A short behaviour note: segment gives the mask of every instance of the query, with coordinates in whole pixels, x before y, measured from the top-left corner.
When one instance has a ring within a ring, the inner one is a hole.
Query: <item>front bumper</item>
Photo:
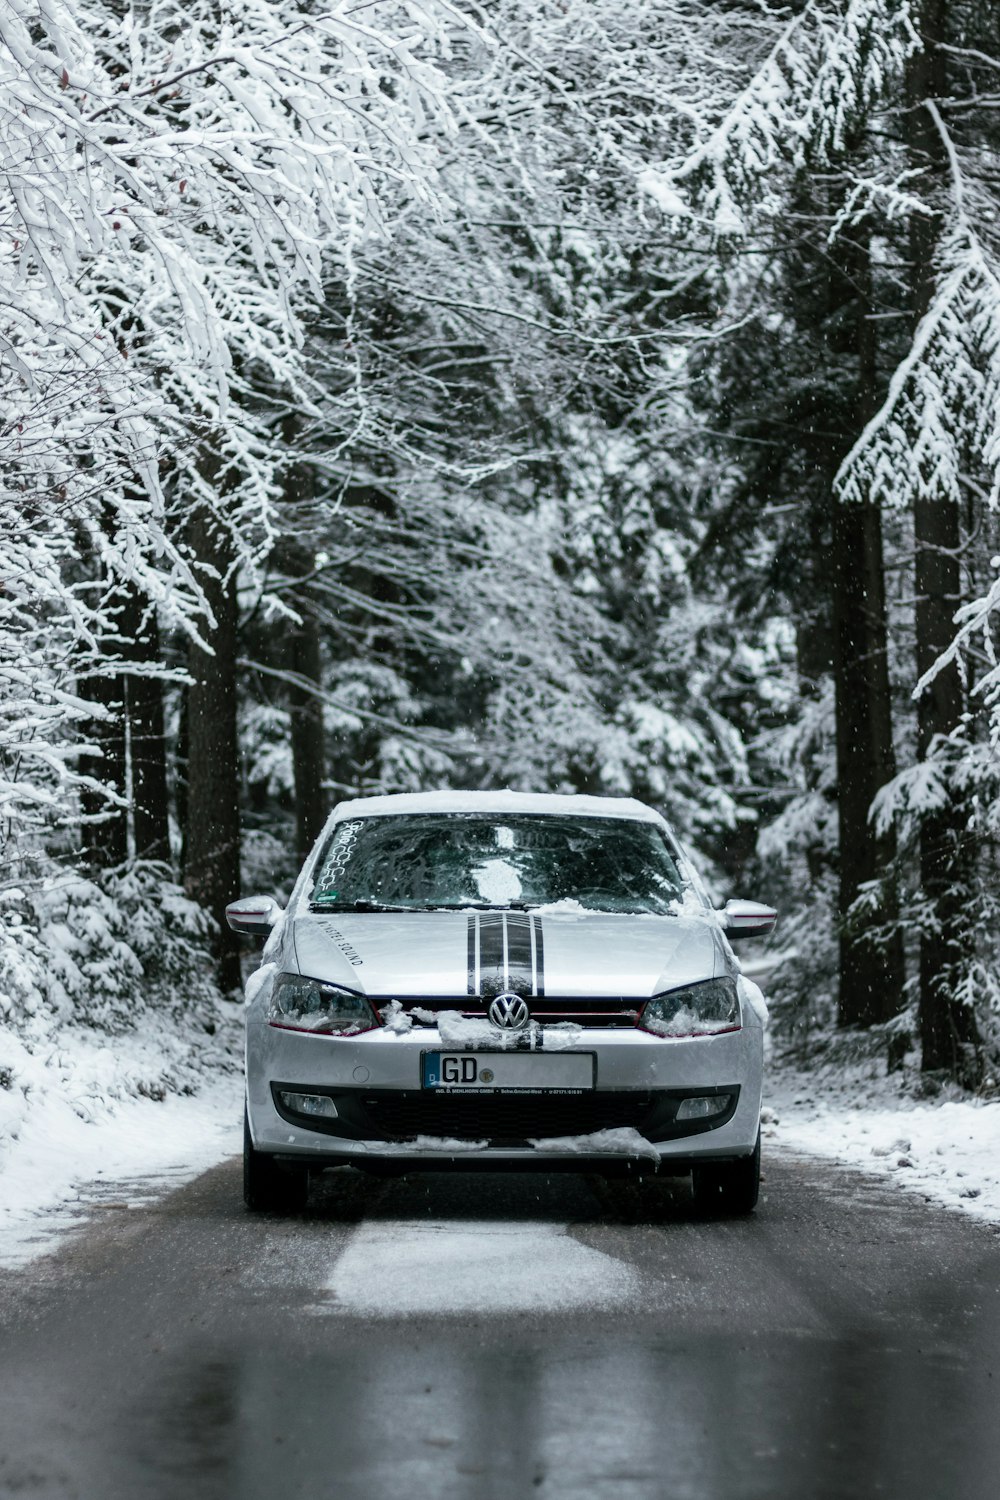
[[[762,1035],[757,1027],[701,1038],[658,1038],[638,1030],[588,1029],[572,1050],[596,1054],[596,1088],[566,1102],[546,1096],[516,1096],[516,1108],[421,1089],[420,1058],[426,1050],[446,1050],[435,1027],[421,1027],[400,1036],[384,1028],[348,1038],[310,1035],[282,1030],[252,1019],[247,1027],[247,1101],[252,1139],[256,1150],[318,1167],[340,1163],[462,1167],[575,1165],[579,1169],[631,1158],[666,1171],[685,1171],[694,1161],[745,1156],[754,1150],[759,1126],[762,1073]],[[278,1111],[276,1087],[332,1095],[338,1110],[337,1120],[306,1124]],[[681,1096],[732,1091],[736,1105],[717,1120],[678,1126],[674,1118]],[[593,1131],[632,1130],[636,1148],[604,1139],[592,1152],[586,1147]]]

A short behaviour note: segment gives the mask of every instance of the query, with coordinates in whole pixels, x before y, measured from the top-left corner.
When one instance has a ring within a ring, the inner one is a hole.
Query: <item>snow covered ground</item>
[[[185,1025],[148,1011],[133,1032],[111,1036],[64,1025],[25,1039],[8,1032],[0,1034],[0,1267],[18,1266],[58,1247],[66,1233],[84,1224],[92,1211],[141,1203],[160,1196],[241,1149],[243,1087],[239,1053],[242,1008],[221,1004],[215,1033],[197,1036]]]
[[[891,1180],[902,1189],[921,1194],[924,1198],[993,1222],[1000,1222],[1000,1099],[958,1097],[919,1098],[920,1078],[884,1075],[884,1068],[868,1063],[845,1069],[832,1066],[807,1072],[773,1067],[766,1087],[763,1129],[764,1154],[771,1148],[823,1157]]]
[[[57,1248],[67,1232],[82,1227],[95,1210],[124,1209],[156,1199],[242,1149],[242,1081],[228,1075],[220,1087],[192,1097],[171,1097],[159,1102],[141,1098],[126,1100],[85,1122],[64,1099],[55,1096],[34,1111],[0,1170],[0,1267],[17,1266]]]

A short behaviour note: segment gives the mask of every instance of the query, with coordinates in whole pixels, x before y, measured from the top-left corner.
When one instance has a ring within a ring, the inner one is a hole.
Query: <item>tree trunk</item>
[[[127,787],[126,735],[122,680],[118,675],[119,649],[106,620],[97,639],[93,659],[86,663],[88,674],[78,681],[78,696],[104,712],[81,725],[81,738],[95,747],[95,754],[80,755],[79,765],[81,773],[125,798]],[[85,868],[93,873],[122,865],[128,858],[128,810],[124,801],[117,807],[98,791],[81,788],[80,807],[82,818],[101,820],[81,823],[81,859]],[[82,540],[82,558],[93,582],[100,583],[102,594],[108,591],[111,583],[97,552]],[[101,527],[110,535],[113,521],[106,506],[101,511]]]
[[[161,683],[156,677],[140,676],[130,678],[128,696],[135,850],[137,858],[170,863],[169,825],[163,700]]]
[[[322,786],[325,768],[325,751],[322,704],[307,688],[288,686],[297,852],[301,861],[308,854],[326,819],[326,804]],[[319,688],[322,668],[321,645],[316,619],[309,606],[308,584],[294,596],[294,604],[302,623],[290,628],[285,654],[288,670]],[[296,515],[303,516],[313,493],[312,472],[304,462],[289,463],[283,480],[287,527],[294,534]],[[315,551],[301,540],[288,539],[283,549],[283,566],[291,578],[307,578],[314,564]],[[292,413],[283,420],[283,438],[290,454],[301,450],[301,421]]]
[[[189,694],[185,688],[179,694],[177,736],[173,764],[173,782],[174,810],[180,843],[178,854],[178,867],[183,881],[187,859],[187,828],[188,822],[187,805]]]
[[[118,612],[121,656],[123,665],[122,687],[127,727],[133,837],[136,858],[170,862],[169,829],[162,682],[147,672],[129,671],[129,667],[159,667],[161,663],[156,615],[146,599],[133,587],[127,584],[122,590],[122,602]]]
[[[296,834],[299,859],[304,859],[322,828],[326,817],[325,799],[322,786],[325,759],[322,703],[304,688],[290,686],[288,693],[291,746],[295,796]],[[300,600],[298,606],[303,615],[302,624],[294,628],[289,643],[289,659],[292,672],[319,686],[321,667],[320,641],[316,623]]]
[[[896,902],[885,876],[896,854],[893,835],[877,839],[868,817],[875,795],[895,774],[889,679],[881,517],[877,505],[845,504],[835,500],[832,521],[832,562],[839,838],[839,1025],[865,1026],[888,1021],[902,1009],[905,968]],[[865,230],[857,228],[858,241],[849,256],[855,289],[858,384],[855,419],[859,433],[874,414],[877,398],[877,353],[871,313],[870,260]],[[864,883],[882,879],[882,906],[866,918],[849,918],[849,911]],[[865,938],[871,929],[884,926],[892,923],[892,936],[876,946]]]
[[[126,751],[121,679],[107,675],[85,678],[79,685],[80,697],[113,714],[112,718],[96,717],[82,725],[81,736],[96,746],[98,754],[81,756],[79,764],[83,774],[114,789],[119,795],[124,796],[126,784]],[[124,863],[128,854],[127,807],[112,807],[99,792],[83,789],[80,796],[81,812],[86,819],[101,819],[81,824],[81,857],[85,867],[92,872],[114,868]]]
[[[955,982],[968,941],[966,911],[969,870],[963,831],[967,816],[954,791],[943,806],[923,816],[920,837],[921,889],[933,916],[933,926],[922,934],[920,949],[920,993],[919,1014],[923,1069],[930,1071],[943,1069],[966,1081],[973,1081],[978,1035],[973,1010],[954,999]],[[954,637],[953,617],[962,597],[957,551],[961,540],[957,507],[943,500],[920,500],[915,507],[917,671],[923,676]],[[938,673],[918,700],[918,757],[924,761],[937,743],[960,725],[964,709],[964,692],[957,662]]]
[[[237,604],[232,541],[216,518],[200,507],[192,518],[189,535],[195,558],[216,570],[217,578],[203,572],[202,581],[215,624],[205,626],[205,637],[211,653],[192,643],[189,654],[188,725],[187,800],[184,882],[188,895],[208,909],[219,925],[216,947],[220,985],[228,992],[238,988],[241,982],[239,941],[225,922],[225,906],[240,895],[239,766],[237,736]]]
[[[921,893],[932,914],[932,923],[921,935],[919,1021],[924,1071],[942,1070],[973,1083],[978,1071],[978,1036],[974,1013],[956,1000],[955,981],[969,943],[965,916],[968,861],[963,834],[966,816],[953,792],[944,806],[922,817],[920,840]],[[962,600],[960,512],[955,496],[943,492],[921,496],[914,508],[916,605],[915,612],[917,672],[923,677],[954,637],[954,615]],[[945,0],[923,0],[915,15],[924,46],[909,62],[907,81],[908,152],[925,200],[939,203],[947,192],[948,166],[945,144],[926,101],[934,100],[943,112],[948,92],[946,41],[948,8]],[[966,700],[959,665],[954,661],[937,674],[918,700],[918,756],[922,761],[961,724]],[[913,214],[910,232],[911,276],[915,325],[926,312],[934,292],[934,254],[941,229],[941,214]]]
[[[837,505],[833,518],[834,666],[836,694],[836,744],[838,775],[840,949],[839,1025],[845,1026],[870,1025],[888,1020],[902,1009],[903,959],[901,938],[897,928],[890,940],[875,947],[865,939],[866,930],[896,918],[892,902],[866,918],[849,920],[848,913],[863,884],[882,878],[893,853],[890,839],[877,840],[868,816],[876,792],[894,776],[890,696],[887,669],[880,513],[873,505]]]

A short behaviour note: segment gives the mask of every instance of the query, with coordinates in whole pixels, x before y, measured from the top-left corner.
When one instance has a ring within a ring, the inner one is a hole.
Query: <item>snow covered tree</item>
[[[997,1027],[981,1001],[996,985],[984,986],[976,920],[980,874],[973,768],[980,760],[967,688],[970,668],[962,658],[965,630],[955,640],[955,622],[967,620],[970,542],[1000,498],[1000,271],[988,153],[996,138],[996,111],[988,92],[998,67],[993,8],[974,3],[955,7],[927,0],[913,8],[921,43],[909,62],[905,103],[913,340],[892,376],[886,399],[859,438],[840,475],[841,491],[849,501],[864,487],[886,504],[912,506],[916,552],[917,763],[880,802],[880,815],[887,823],[894,803],[905,818],[918,813],[921,905],[919,1021],[924,1067],[975,1081],[982,1069],[982,1029]]]
[[[880,381],[871,263],[872,209],[885,154],[872,143],[872,125],[902,79],[915,38],[905,5],[852,0],[844,4],[809,4],[759,25],[738,92],[695,112],[682,155],[663,164],[658,181],[674,223],[687,226],[693,241],[712,244],[729,259],[730,317],[742,319],[747,330],[719,348],[710,366],[720,398],[708,418],[716,429],[728,430],[733,465],[743,473],[713,529],[717,552],[724,537],[744,545],[757,533],[771,557],[771,576],[799,619],[800,661],[809,680],[832,670],[835,688],[839,898],[839,1011],[842,1024],[869,1024],[892,1016],[902,1005],[902,954],[898,933],[875,952],[866,940],[873,915],[855,904],[892,856],[891,833],[876,839],[867,821],[872,799],[894,769],[888,681],[880,514],[871,495],[847,507],[834,496],[834,475],[877,399]],[[880,918],[893,918],[891,890]]]
[[[997,462],[996,236],[987,212],[991,134],[989,6],[891,0],[811,0],[783,9],[692,0],[500,0],[486,9],[428,0],[311,4],[14,0],[2,13],[4,162],[11,191],[0,269],[3,575],[0,713],[7,839],[35,862],[68,857],[82,809],[86,859],[106,883],[127,857],[168,855],[166,787],[173,784],[188,892],[219,918],[243,871],[284,882],[335,794],[449,783],[632,792],[660,804],[730,879],[749,866],[758,818],[775,816],[771,861],[834,901],[842,1024],[882,1022],[901,1008],[903,938],[893,888],[913,875],[911,812],[920,804],[924,1065],[975,1074],[967,996],[989,965],[968,921],[992,835],[988,740],[969,708],[994,693],[993,592],[982,576]],[[903,566],[897,507],[918,537],[914,667],[907,608],[894,597],[888,638],[883,558]],[[236,946],[217,938],[222,983],[237,979]],[[915,717],[893,688],[923,682]],[[919,766],[893,770],[918,739]]]
[[[681,161],[669,164],[660,180],[677,198],[674,214],[701,215],[721,244],[766,246],[766,222],[800,225],[791,183],[830,203],[826,251],[839,261],[831,279],[851,282],[863,315],[856,324],[857,400],[853,418],[839,424],[841,449],[833,490],[833,666],[837,683],[838,785],[842,922],[870,924],[873,891],[892,889],[856,851],[876,841],[861,822],[878,782],[892,771],[892,746],[886,727],[887,678],[877,682],[872,665],[885,660],[877,507],[910,506],[915,540],[917,752],[924,767],[899,778],[899,802],[914,812],[916,785],[938,788],[921,806],[920,867],[920,1023],[924,1068],[975,1080],[981,1063],[968,966],[978,962],[970,921],[977,884],[968,788],[976,752],[962,750],[971,733],[960,653],[951,648],[954,615],[964,596],[968,538],[986,519],[975,508],[995,495],[997,300],[993,233],[984,172],[995,113],[986,81],[995,71],[995,21],[989,6],[849,2],[805,5],[783,20],[774,42],[728,109],[710,115]],[[876,968],[862,951],[851,965],[851,927],[841,948],[841,1018],[877,1020],[879,1014],[851,982]],[[916,323],[911,347],[884,330],[876,346],[870,325],[908,316]],[[874,836],[890,834],[892,797],[882,796]],[[828,357],[816,365],[819,391],[834,371]],[[873,274],[889,296],[871,301]],[[891,901],[878,926],[894,927]]]
[[[454,128],[441,59],[475,23],[444,2],[331,7],[152,0],[143,7],[98,0],[57,7],[16,0],[0,16],[4,46],[5,147],[11,203],[0,293],[6,361],[5,420],[18,493],[62,494],[95,559],[97,591],[106,577],[135,587],[233,677],[225,620],[214,615],[230,594],[234,568],[252,568],[271,545],[282,455],[267,418],[275,405],[310,410],[315,394],[303,357],[303,312],[321,296],[323,271],[333,263],[349,278],[359,244],[388,231],[393,212],[430,195],[440,140]],[[236,881],[232,826],[212,832],[218,790],[215,738],[202,739],[200,723],[189,748],[189,818],[209,845],[190,849],[191,888],[218,916]],[[59,580],[58,607],[89,633],[97,677],[116,676],[112,629],[97,632]],[[212,715],[226,716],[234,739],[235,692],[223,689],[211,698]],[[221,806],[235,804],[235,766]],[[232,949],[222,954],[232,978]],[[185,537],[188,516],[201,517]],[[195,681],[205,676],[196,653]]]

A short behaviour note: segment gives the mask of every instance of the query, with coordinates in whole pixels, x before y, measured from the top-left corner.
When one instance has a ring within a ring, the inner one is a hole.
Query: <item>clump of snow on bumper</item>
[[[535,1022],[520,1030],[505,1030],[484,1019],[467,1017],[458,1011],[434,1012],[414,1006],[411,1016],[426,1025],[436,1025],[441,1042],[446,1048],[469,1050],[516,1050],[527,1043],[530,1047],[553,1051],[568,1050],[579,1044],[583,1035],[582,1027],[572,1022],[563,1022],[542,1026]],[[410,1027],[393,1025],[388,1029],[405,1032]]]
[[[489,1145],[489,1140],[474,1141],[470,1140],[418,1135],[412,1143],[412,1149],[416,1152],[442,1152],[450,1154],[474,1152],[487,1149]]]
[[[548,1152],[585,1155],[613,1155],[644,1158],[657,1162],[661,1161],[661,1151],[631,1126],[605,1129],[583,1135],[529,1139],[529,1144],[536,1149]]]
[[[541,1027],[542,1045],[545,1050],[553,1051],[566,1050],[579,1045],[583,1039],[583,1028],[574,1022],[558,1022]]]
[[[381,1016],[384,1029],[388,1032],[395,1035],[404,1035],[413,1029],[413,1017],[405,1011],[398,1000],[394,999],[381,1009]]]
[[[442,1011],[434,1015],[441,1041],[449,1048],[474,1048],[478,1046],[500,1047],[513,1046],[516,1042],[516,1032],[503,1033],[486,1020],[465,1017],[458,1011]]]

